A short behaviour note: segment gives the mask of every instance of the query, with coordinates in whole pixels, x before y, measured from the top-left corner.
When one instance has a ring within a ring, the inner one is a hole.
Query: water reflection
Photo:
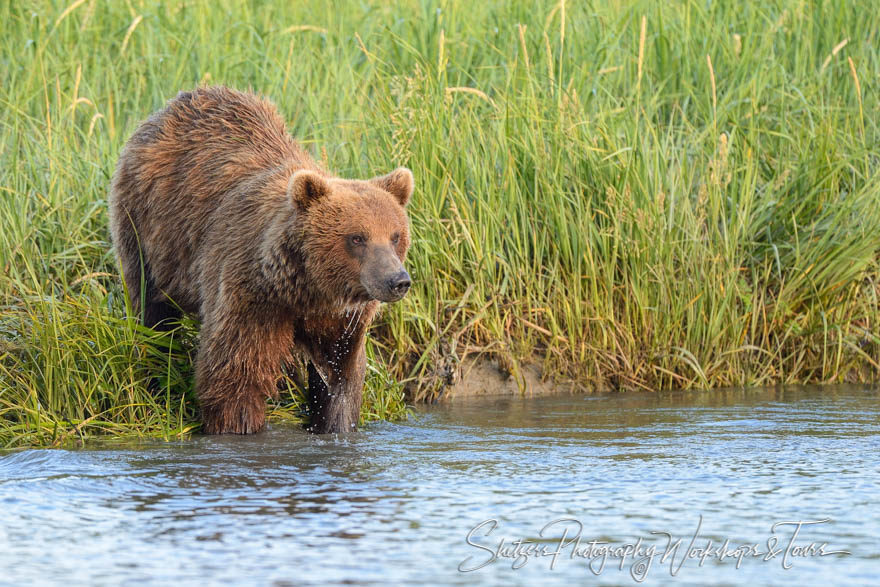
[[[546,560],[534,560],[516,571],[504,560],[468,575],[457,572],[458,564],[481,552],[464,542],[468,530],[488,518],[498,519],[498,530],[483,542],[489,546],[502,537],[536,537],[544,523],[569,515],[583,523],[585,536],[620,544],[664,530],[688,538],[703,515],[702,538],[738,542],[765,542],[773,521],[832,518],[809,536],[854,553],[847,557],[805,558],[787,572],[776,562],[746,561],[738,571],[732,563],[687,564],[675,579],[682,583],[817,580],[858,582],[878,572],[878,466],[880,462],[880,393],[860,386],[619,395],[481,399],[426,409],[410,422],[377,425],[345,438],[318,438],[284,426],[253,437],[198,438],[185,442],[71,451],[22,451],[0,456],[0,567],[12,583],[38,581],[117,582],[152,581],[287,583],[444,583],[533,584],[538,581],[629,583],[627,570],[607,569],[595,578],[584,563],[574,560],[550,570]],[[669,581],[669,568],[656,568],[648,578]]]

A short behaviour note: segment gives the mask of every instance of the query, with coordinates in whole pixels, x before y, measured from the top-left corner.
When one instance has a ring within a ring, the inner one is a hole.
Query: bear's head
[[[411,170],[399,168],[386,175],[367,180],[350,180],[326,177],[314,170],[299,170],[290,177],[287,192],[299,217],[300,249],[309,279],[328,300],[354,304],[375,300],[393,302],[402,299],[411,285],[411,279],[403,265],[410,242],[409,223],[405,208],[412,194],[414,183]]]

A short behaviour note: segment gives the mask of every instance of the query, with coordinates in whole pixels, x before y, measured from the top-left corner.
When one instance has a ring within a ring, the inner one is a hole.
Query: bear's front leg
[[[208,434],[250,434],[262,430],[265,425],[267,398],[276,392],[275,387],[279,372],[282,349],[277,347],[282,341],[264,328],[244,322],[222,328],[204,328],[197,360],[196,377],[196,387],[202,413],[203,431]]]
[[[319,353],[313,353],[313,357],[308,366],[309,390],[309,404],[311,416],[310,431],[314,433],[335,433],[356,431],[360,414],[366,366],[366,360],[363,335],[349,347],[345,345],[336,345]]]

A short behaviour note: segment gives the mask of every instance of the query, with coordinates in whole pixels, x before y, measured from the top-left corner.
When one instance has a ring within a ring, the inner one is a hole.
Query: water
[[[876,584],[880,575],[880,392],[862,386],[684,393],[484,399],[429,409],[407,423],[383,423],[346,438],[312,437],[295,428],[277,427],[254,437],[200,437],[186,442],[81,450],[33,450],[0,455],[0,583],[116,584],[120,583],[249,584],[584,584],[635,584],[631,574],[645,573],[646,584],[687,584]],[[801,528],[795,544],[826,543],[825,551],[847,550],[851,555],[789,556],[783,561],[792,526],[777,527],[777,556],[744,556],[739,570],[734,558],[681,561],[700,523],[696,547],[729,539],[728,551],[753,543],[763,553],[775,522],[831,520]],[[552,553],[567,527],[569,540],[581,524],[580,554],[594,555],[593,561],[571,556],[575,545],[567,545],[551,569],[552,556],[487,561],[500,540],[532,539]],[[588,552],[589,540],[600,540],[619,547],[639,540],[656,551],[647,569],[609,557],[603,570],[599,549]],[[667,538],[650,532],[669,532],[682,546],[661,563]],[[498,524],[487,537],[485,524],[466,542],[469,531],[490,518]],[[541,528],[559,518],[569,520],[552,525],[540,539]],[[478,571],[459,571],[485,563]]]

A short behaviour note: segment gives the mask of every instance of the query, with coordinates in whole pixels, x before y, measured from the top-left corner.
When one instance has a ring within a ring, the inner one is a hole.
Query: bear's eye
[[[365,236],[359,235],[354,235],[350,237],[350,240],[351,244],[355,246],[359,246],[365,244],[366,240]]]
[[[397,245],[400,239],[400,234],[398,233],[394,233],[391,238],[391,243],[395,245]]]

